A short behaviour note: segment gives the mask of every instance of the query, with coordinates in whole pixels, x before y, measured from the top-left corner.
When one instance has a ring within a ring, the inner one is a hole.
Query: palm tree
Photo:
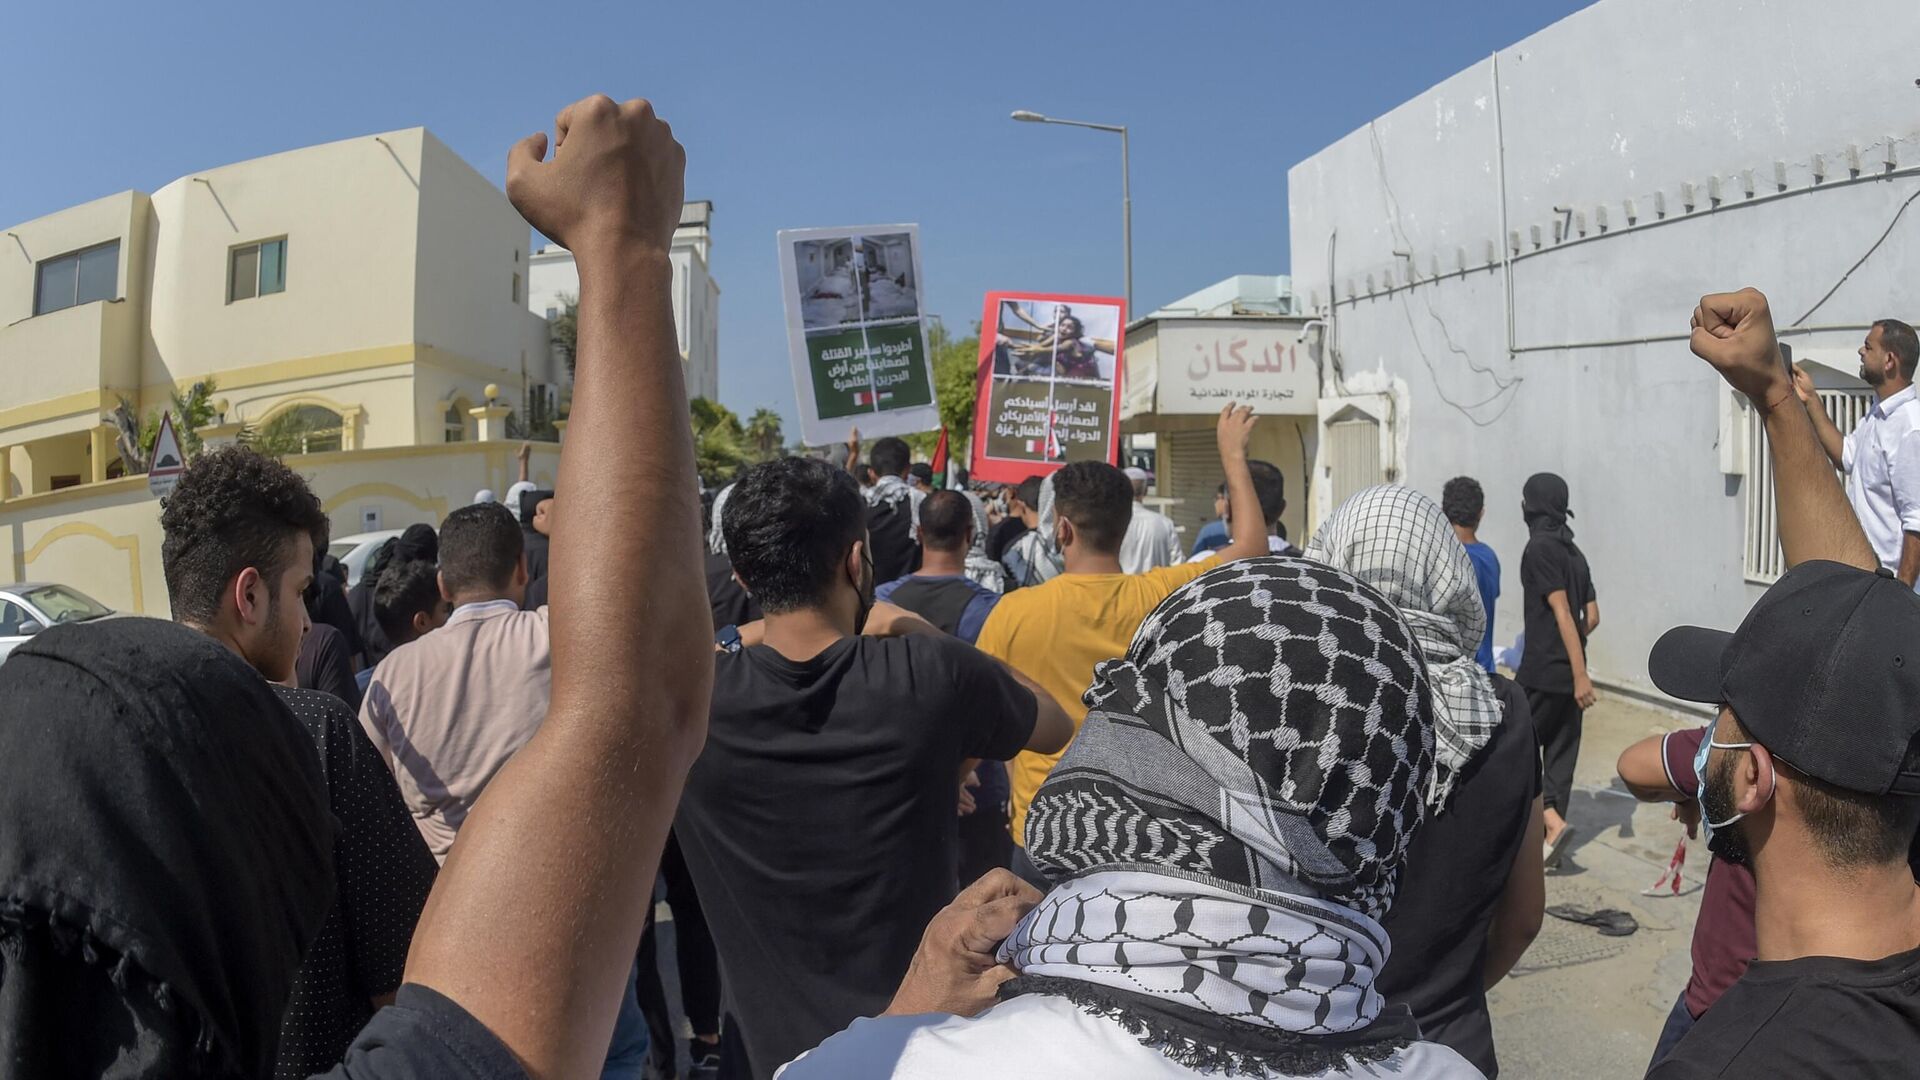
[[[184,455],[191,460],[204,446],[197,430],[212,424],[215,416],[213,404],[217,383],[210,377],[193,384],[184,395],[176,388],[171,393],[171,411],[174,421],[174,429]],[[158,411],[149,411],[142,424],[139,438],[142,455],[149,461],[158,436],[161,416]]]
[[[759,461],[767,461],[783,453],[784,434],[780,415],[769,408],[762,407],[756,409],[746,426],[746,437],[753,446]]]
[[[738,470],[749,461],[746,435],[737,415],[722,405],[704,398],[694,398],[689,403],[696,455],[697,470],[702,483],[710,487],[728,483]]]

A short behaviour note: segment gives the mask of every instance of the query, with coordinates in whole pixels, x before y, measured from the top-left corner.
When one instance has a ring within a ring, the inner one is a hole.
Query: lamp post
[[[1055,118],[1027,110],[1016,110],[1010,115],[1014,121],[1057,124],[1117,133],[1120,137],[1122,164],[1124,277],[1128,318],[1134,317],[1132,294],[1130,173],[1128,150],[1128,128],[1123,125],[1112,125]]]

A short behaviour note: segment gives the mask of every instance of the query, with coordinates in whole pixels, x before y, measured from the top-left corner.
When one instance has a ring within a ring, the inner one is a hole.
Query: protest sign
[[[971,473],[978,480],[1015,483],[1030,475],[1048,473],[1072,461],[1118,462],[1117,418],[1124,357],[1125,304],[1118,298],[999,292],[987,294],[983,317]]]
[[[781,230],[777,238],[794,379],[803,440],[812,445],[839,443],[857,426],[864,438],[929,430],[939,426],[923,312],[918,234],[916,225]]]

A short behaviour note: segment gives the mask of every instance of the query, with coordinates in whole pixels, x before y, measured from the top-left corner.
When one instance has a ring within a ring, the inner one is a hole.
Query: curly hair
[[[1484,511],[1484,493],[1480,484],[1474,478],[1462,476],[1449,480],[1443,487],[1442,510],[1449,523],[1466,528],[1476,528],[1480,522]]]
[[[175,620],[207,624],[217,616],[224,587],[249,566],[258,570],[272,592],[276,592],[282,575],[294,567],[293,548],[297,536],[307,534],[317,552],[327,547],[330,520],[303,479],[286,465],[241,445],[206,451],[189,463],[172,494],[162,503],[163,571]]]

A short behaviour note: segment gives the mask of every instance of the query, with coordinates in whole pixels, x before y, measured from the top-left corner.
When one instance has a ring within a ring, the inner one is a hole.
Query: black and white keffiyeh
[[[1425,811],[1422,797],[1433,758],[1431,698],[1419,645],[1404,619],[1381,594],[1342,571],[1297,558],[1270,556],[1220,566],[1175,592],[1142,623],[1125,657],[1101,664],[1085,697],[1090,715],[1028,810],[1025,850],[1056,886],[999,950],[1023,974],[1005,991],[1062,993],[1086,1009],[1114,1018],[1177,1060],[1256,1075],[1322,1071],[1350,1058],[1378,1061],[1415,1037],[1409,1025],[1387,1016],[1371,982],[1388,955],[1388,937],[1377,921],[1390,904],[1397,870]]]
[[[1308,544],[1306,557],[1345,571],[1376,589],[1400,611],[1415,635],[1426,662],[1434,709],[1435,764],[1425,797],[1430,813],[1439,814],[1448,805],[1457,781],[1477,754],[1487,746],[1505,718],[1496,692],[1474,656],[1484,633],[1486,617],[1471,560],[1439,506],[1424,494],[1405,486],[1383,485],[1362,490],[1342,504]]]
[[[967,498],[972,511],[975,528],[973,542],[965,558],[965,577],[994,593],[1004,593],[1006,585],[1004,569],[999,562],[988,556],[986,549],[986,540],[990,530],[989,517],[983,500],[975,493],[963,490],[962,494]]]

